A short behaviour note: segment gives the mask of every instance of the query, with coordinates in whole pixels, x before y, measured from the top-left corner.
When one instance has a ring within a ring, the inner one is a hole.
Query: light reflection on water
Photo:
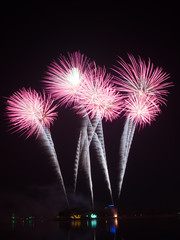
[[[87,240],[124,240],[137,239],[139,240],[144,239],[148,240],[165,239],[169,240],[180,239],[180,222],[176,219],[167,219],[161,220],[157,219],[147,220],[135,220],[107,219],[109,220],[102,219],[100,220],[95,219],[91,220],[81,220],[59,221],[36,221],[34,220],[17,222],[13,220],[4,226],[4,230],[0,233],[0,239],[3,239],[1,235],[4,234],[5,239],[9,240],[11,239],[16,240],[27,239],[25,240],[38,239],[55,240],[59,239],[66,240],[80,240],[78,239]]]
[[[55,239],[71,240],[84,239],[93,240],[102,239],[106,240],[116,239],[116,232],[118,225],[118,219],[105,220],[101,220],[94,219],[90,220],[81,220],[59,221],[33,221],[31,220],[27,222],[25,221],[17,222],[13,220],[11,222],[11,236],[14,239],[25,239],[27,240],[35,238],[37,239],[41,239],[45,236],[47,237],[44,239]],[[119,235],[118,239],[121,240],[121,238]],[[9,239],[11,238],[6,238]]]

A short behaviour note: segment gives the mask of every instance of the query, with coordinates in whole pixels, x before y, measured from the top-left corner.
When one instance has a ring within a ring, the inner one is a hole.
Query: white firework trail
[[[87,133],[87,129],[83,129],[83,133],[82,133],[85,137],[84,144],[82,148],[81,157],[82,155],[82,163],[84,168],[86,172],[86,176],[88,177],[89,186],[91,194],[91,200],[93,209],[94,209],[94,205],[93,188],[91,172],[91,164],[90,160],[89,143]]]
[[[120,195],[122,187],[124,177],[127,164],[129,154],[135,130],[136,124],[131,120],[127,117],[126,122],[124,126],[123,134],[122,134],[120,146],[120,157],[119,174],[118,193],[118,197],[119,199]]]
[[[87,134],[87,123],[88,125],[87,117],[86,117],[82,119],[82,124],[79,137],[77,146],[76,151],[75,163],[74,168],[74,193],[75,193],[77,182],[78,172],[79,168],[80,160],[82,160],[82,154],[83,148],[86,146],[84,145],[88,143],[86,142]],[[83,164],[83,166],[86,172],[87,172],[85,168],[85,164]],[[86,159],[85,160],[86,162]]]
[[[92,182],[91,171],[91,166],[89,148],[89,144],[87,130],[88,121],[88,117],[84,117],[82,121],[82,124],[78,141],[76,152],[75,162],[74,169],[74,194],[76,189],[77,184],[77,180],[79,167],[80,161],[82,162],[82,166],[86,174],[88,181],[91,194],[91,200],[93,208],[94,208],[93,186]]]
[[[129,118],[127,118],[125,123],[121,139],[120,144],[120,152],[119,152],[121,157],[123,157],[125,153],[125,150],[127,146],[128,133],[129,125]]]
[[[43,130],[43,128],[41,129],[40,138],[44,145],[48,151],[50,155],[52,162],[52,164],[54,168],[59,181],[62,187],[64,194],[68,207],[69,207],[69,204],[65,187],[62,175],[59,164],[56,153],[54,146],[54,144],[49,130],[45,127]]]
[[[102,121],[100,120],[98,123],[96,130],[97,135],[99,140],[100,140],[101,145],[104,156],[106,159],[106,154],[104,140],[103,129],[102,125]]]
[[[80,159],[81,157],[82,164],[87,175],[88,176],[90,189],[92,189],[91,184],[92,184],[90,167],[90,157],[89,148],[92,141],[95,147],[95,149],[97,153],[97,158],[103,170],[108,187],[108,188],[112,202],[113,202],[111,185],[109,176],[107,164],[105,151],[102,124],[100,118],[95,118],[92,124],[88,116],[84,116],[83,123],[78,141],[77,150],[76,152],[74,182],[75,182],[74,189],[74,193],[76,188],[78,171]],[[99,139],[97,134],[96,131],[98,132],[100,139]],[[87,143],[87,139],[88,137],[88,141]]]
[[[134,134],[136,126],[136,124],[131,120],[129,120],[130,124],[129,131],[130,132],[128,140],[127,148],[126,153],[127,158],[128,158],[131,146]]]
[[[126,158],[125,154],[127,146],[128,134],[129,127],[128,129],[129,123],[129,118],[127,118],[126,123],[125,123],[121,139],[120,146],[120,158],[119,167],[118,184],[118,196],[119,198],[122,186],[124,176],[126,165]]]
[[[107,183],[110,194],[110,196],[113,203],[112,190],[110,182],[109,174],[107,164],[105,151],[104,142],[103,132],[101,119],[98,118],[93,121],[93,127],[89,119],[88,117],[88,125],[89,131],[91,134],[89,137],[89,145],[90,147],[91,141],[93,141],[94,147],[97,153],[98,158],[97,158],[103,170],[104,176],[105,174],[105,179]],[[96,132],[97,128],[98,128],[100,139],[99,138]],[[99,129],[98,127],[99,125]],[[92,135],[92,139],[91,137]]]
[[[88,158],[90,162],[90,156],[87,155],[91,154],[89,152],[89,147],[90,145],[94,134],[97,126],[98,120],[95,121],[94,124],[95,125],[93,129],[92,126],[88,116],[86,116],[83,118],[82,125],[78,141],[78,145],[77,145],[75,161],[74,172],[74,193],[76,189],[78,172],[80,159],[81,159],[82,163],[82,165],[88,176],[90,174],[89,170],[86,169],[87,163],[86,163]],[[81,152],[85,152],[84,148],[85,150],[86,148],[86,154]],[[89,123],[91,126],[91,128],[88,127]],[[88,178],[90,179],[90,175]],[[90,164],[89,162],[88,167]],[[86,145],[87,143],[87,147]]]
[[[105,176],[105,179],[107,184],[111,199],[112,203],[113,203],[112,191],[110,181],[108,169],[107,164],[107,162],[102,149],[100,141],[96,133],[95,134],[93,138],[93,143],[95,151],[96,149],[97,154],[97,158],[99,162]]]
[[[88,135],[89,147],[90,145],[92,140],[97,128],[99,122],[100,120],[101,122],[100,117],[97,117],[92,120],[92,123],[89,118],[89,117],[87,118],[88,124],[87,129]]]
[[[75,194],[77,182],[78,171],[79,167],[80,156],[82,149],[81,150],[82,146],[81,148],[82,142],[82,131],[81,129],[79,136],[78,142],[76,150],[76,154],[74,168],[74,189],[73,191]]]

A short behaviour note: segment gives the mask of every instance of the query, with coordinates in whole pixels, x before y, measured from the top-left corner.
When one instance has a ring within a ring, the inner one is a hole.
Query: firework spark
[[[79,92],[81,89],[81,85],[82,83],[85,79],[85,75],[89,66],[89,59],[85,56],[79,52],[76,52],[72,54],[68,53],[68,57],[66,57],[62,55],[61,54],[57,61],[53,61],[49,67],[47,73],[46,79],[44,81],[46,90],[57,100],[62,104],[60,105],[66,104],[64,105],[69,106],[78,101],[79,97]]]
[[[154,119],[155,121],[156,116],[161,112],[158,104],[156,98],[152,97],[146,97],[142,95],[132,95],[130,96],[124,100],[124,104],[125,116],[126,116],[133,122],[137,125],[142,126],[142,127],[146,125],[144,124],[150,124]]]
[[[47,129],[49,129],[54,120],[57,116],[57,112],[53,112],[57,106],[53,106],[53,101],[50,97],[46,98],[44,92],[43,95],[42,95],[38,93],[34,90],[28,89],[27,91],[24,87],[23,89],[16,92],[10,97],[8,98],[7,103],[7,107],[6,107],[8,119],[9,119],[11,129],[19,133],[25,134],[27,138],[32,135],[36,135],[38,137],[43,126],[44,129],[45,125]]]
[[[165,71],[164,73],[163,69],[158,67],[154,68],[154,64],[152,63],[150,59],[149,60],[147,65],[144,60],[143,60],[139,57],[138,61],[137,62],[133,55],[128,55],[131,63],[127,63],[121,58],[120,57],[118,62],[120,65],[120,67],[115,66],[114,70],[117,74],[116,78],[115,76],[116,81],[115,81],[117,85],[120,92],[124,93],[125,96],[128,96],[132,94],[151,96],[153,96],[157,98],[158,103],[162,104],[166,101],[165,97],[166,97],[168,93],[167,88],[173,85],[171,84],[173,83],[165,81],[170,77]]]
[[[83,82],[82,87],[80,93],[80,103],[82,103],[86,111],[84,113],[84,108],[83,110],[78,107],[78,111],[81,115],[85,114],[90,116],[91,119],[95,118],[100,116],[102,120],[103,119],[112,121],[112,120],[117,118],[121,112],[122,111],[121,104],[121,99],[120,94],[116,92],[116,90],[114,86],[111,82],[112,81],[112,77],[111,75],[106,73],[106,69],[104,68],[98,67],[97,68],[95,62],[94,64],[94,68],[90,70],[86,76],[86,81]]]
[[[45,94],[42,95],[34,90],[28,89],[28,91],[24,88],[16,92],[10,97],[8,97],[6,111],[7,109],[7,116],[9,120],[11,128],[16,132],[20,132],[21,134],[25,134],[27,138],[32,135],[36,135],[36,137],[40,137],[41,140],[48,151],[52,160],[53,165],[64,192],[67,203],[69,206],[65,188],[60,168],[56,153],[54,146],[49,129],[54,120],[57,116],[57,112],[53,112],[57,106],[53,106],[53,100],[49,96],[46,98]]]

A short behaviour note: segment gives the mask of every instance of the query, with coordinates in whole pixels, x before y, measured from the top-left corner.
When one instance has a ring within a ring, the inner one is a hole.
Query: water
[[[151,218],[149,219],[139,218],[137,219],[127,219],[95,220],[81,220],[63,221],[41,220],[33,220],[21,222],[10,221],[6,224],[1,223],[0,239],[15,240],[19,240],[23,239],[30,240],[40,239],[45,240],[96,240],[100,239],[107,240],[142,240],[157,240],[169,240],[180,239],[180,220],[177,218]]]

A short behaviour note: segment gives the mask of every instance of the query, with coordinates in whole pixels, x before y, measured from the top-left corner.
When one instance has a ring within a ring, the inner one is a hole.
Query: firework
[[[106,73],[105,69],[96,68],[95,63],[92,71],[92,65],[89,61],[82,53],[77,52],[72,54],[68,54],[68,59],[61,55],[57,62],[53,62],[49,68],[47,76],[45,82],[46,89],[62,104],[69,106],[74,102],[74,108],[78,109],[78,113],[85,115],[90,115],[92,119],[97,114],[103,118],[112,120],[113,118],[117,117],[119,113],[118,102],[118,95],[113,88],[109,83],[110,78],[108,74],[106,77]],[[92,140],[97,126],[94,127],[90,130],[88,130],[86,120],[84,122],[80,136],[81,140],[79,138],[77,149],[75,161],[75,185],[74,189],[76,188],[77,176],[79,164],[79,159],[81,155],[84,162],[84,166],[88,166],[88,169],[90,169],[90,163],[87,164],[88,158],[90,161],[89,152],[89,147]],[[95,100],[87,103],[88,99],[92,92],[92,91],[96,93],[94,94]],[[90,189],[92,184],[90,175],[88,176]],[[94,80],[98,79],[96,86],[94,86]],[[87,174],[91,174],[89,170],[86,170]],[[89,142],[87,142],[85,136],[89,137],[88,138]],[[85,128],[88,132],[88,136],[85,132]],[[101,101],[98,108],[98,101]],[[96,88],[98,92],[95,92],[95,88]],[[99,120],[95,122],[98,124]],[[103,143],[100,145],[104,147]],[[84,153],[86,149],[86,154]],[[102,142],[102,135],[101,140]]]
[[[43,95],[39,94],[34,90],[28,89],[27,91],[24,87],[23,89],[16,92],[10,97],[8,98],[7,103],[7,107],[6,107],[8,119],[9,119],[10,126],[13,131],[23,134],[25,134],[27,138],[32,135],[36,135],[36,137],[38,137],[42,129],[46,127],[48,129],[49,129],[54,120],[57,116],[57,112],[53,112],[57,106],[51,106],[53,105],[53,101],[50,97],[46,98],[44,92]]]
[[[79,109],[79,105],[73,108],[76,108],[78,113],[82,115],[84,118],[88,116],[93,119],[92,124],[88,118],[89,123],[87,128],[89,141],[88,145],[90,146],[92,140],[96,142],[97,152],[99,157],[98,158],[101,164],[108,186],[112,200],[112,193],[109,176],[107,166],[106,156],[105,151],[103,134],[102,125],[101,119],[104,118],[111,121],[119,115],[120,111],[120,106],[119,102],[120,97],[113,87],[110,83],[111,78],[110,74],[106,74],[106,69],[104,68],[96,67],[96,64],[94,62],[94,68],[90,70],[86,75],[86,81],[83,82],[80,94],[80,102],[84,107]],[[98,134],[97,136],[96,130],[98,125]]]
[[[121,139],[120,152],[121,159],[119,167],[120,174],[119,177],[119,187],[118,196],[120,196],[123,180],[127,163],[129,153],[133,138],[136,126],[143,127],[147,124],[151,124],[151,123],[160,112],[159,104],[157,104],[154,98],[155,97],[146,97],[142,95],[136,96],[138,95],[132,95],[128,97],[130,98],[125,99],[124,104],[124,106],[125,114],[127,118]]]
[[[46,90],[57,100],[62,104],[60,105],[66,104],[64,105],[69,106],[73,103],[74,103],[78,102],[79,98],[79,92],[81,89],[82,82],[85,80],[85,75],[88,69],[89,65],[89,59],[85,56],[79,52],[77,52],[70,54],[69,52],[68,57],[61,55],[60,56],[57,61],[53,61],[49,67],[48,68],[46,79],[44,81]]]
[[[112,193],[108,171],[105,151],[104,140],[103,135],[102,124],[101,120],[104,118],[111,121],[119,116],[121,110],[121,106],[120,102],[121,98],[119,94],[116,91],[114,87],[110,82],[112,79],[111,75],[106,73],[106,69],[104,68],[97,67],[94,62],[93,68],[86,76],[86,81],[83,82],[80,94],[80,102],[83,104],[84,108],[77,107],[79,113],[85,117],[88,115],[92,120],[92,124],[89,119],[88,129],[88,133],[89,145],[90,146],[92,139],[97,152],[98,158],[101,164],[110,193],[112,200]]]
[[[116,92],[116,90],[114,86],[111,82],[112,82],[112,77],[111,75],[106,73],[106,69],[104,68],[98,67],[97,68],[95,62],[94,64],[94,68],[90,70],[86,76],[87,80],[83,82],[82,87],[80,93],[80,102],[82,103],[86,111],[84,111],[84,109],[79,109],[78,107],[78,112],[83,115],[84,114],[89,115],[91,119],[100,117],[102,119],[108,120],[112,121],[112,120],[117,118],[121,112],[121,99],[120,94]]]
[[[128,55],[131,63],[127,63],[121,58],[120,57],[118,62],[120,65],[120,67],[115,66],[114,71],[119,75],[115,77],[116,81],[115,81],[117,85],[120,92],[124,93],[124,96],[128,96],[132,94],[142,95],[149,96],[155,96],[159,104],[165,103],[166,99],[164,98],[167,96],[168,92],[167,88],[173,85],[171,84],[173,83],[165,81],[170,77],[165,71],[164,73],[163,69],[158,67],[154,68],[154,64],[152,63],[150,59],[149,60],[147,64],[139,57],[138,62],[132,55]]]
[[[115,67],[114,71],[119,75],[115,77],[118,90],[121,92],[124,98],[124,110],[126,118],[126,122],[124,128],[121,140],[120,151],[120,155],[121,159],[120,164],[119,187],[118,196],[120,195],[121,189],[126,167],[128,157],[134,134],[136,126],[143,127],[147,124],[151,124],[151,123],[161,111],[159,106],[166,103],[166,97],[168,93],[167,88],[173,85],[171,84],[173,83],[165,81],[169,78],[169,74],[165,73],[161,67],[154,68],[154,66],[150,59],[149,60],[147,65],[139,56],[138,62],[132,55],[128,55],[131,63],[127,63],[122,59],[119,60],[120,67]]]
[[[124,100],[124,106],[125,116],[129,118],[131,121],[135,123],[135,125],[138,125],[142,127],[146,125],[147,124],[151,124],[151,123],[161,111],[160,110],[158,102],[157,104],[157,99],[151,96],[152,97],[147,97],[143,95],[130,95],[129,97]]]
[[[52,62],[48,69],[46,78],[44,81],[46,90],[51,93],[54,98],[59,101],[61,105],[65,105],[66,107],[70,106],[74,104],[79,107],[82,107],[79,103],[79,92],[80,94],[82,84],[85,80],[85,76],[90,66],[89,59],[85,56],[79,52],[76,52],[71,54],[69,53],[67,58],[61,54],[57,61]],[[74,169],[74,192],[76,187],[80,156],[86,156],[85,152],[89,152],[87,140],[87,126],[82,127],[78,142],[76,153]],[[87,176],[91,193],[91,199],[93,205],[93,196],[91,175],[90,158],[89,153],[88,153],[84,163]]]
[[[62,176],[59,164],[51,136],[49,129],[54,120],[57,116],[57,112],[54,112],[56,105],[53,106],[53,100],[49,96],[46,98],[45,94],[40,94],[34,90],[28,89],[27,91],[25,88],[16,92],[10,97],[8,97],[6,111],[7,109],[7,116],[9,120],[12,131],[18,132],[22,134],[25,134],[28,139],[31,135],[35,135],[41,139],[44,145],[47,149],[49,153],[52,160],[52,164],[54,165],[54,168],[62,186],[65,196],[68,205],[67,196]]]

